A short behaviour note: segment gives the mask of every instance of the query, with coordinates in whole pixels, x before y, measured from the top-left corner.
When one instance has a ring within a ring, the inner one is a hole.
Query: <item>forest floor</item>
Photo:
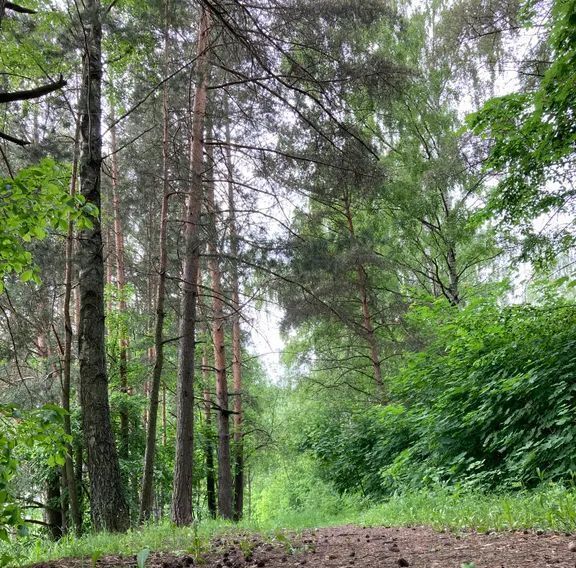
[[[276,533],[272,538],[248,533],[216,537],[194,555],[179,555],[153,552],[146,560],[146,568],[188,568],[192,566],[202,566],[206,568],[305,568],[396,568],[401,567],[426,568],[516,568],[537,567],[574,568],[576,564],[576,536],[567,534],[536,531],[497,532],[482,533],[474,532],[439,532],[427,527],[399,528],[369,527],[347,526],[304,531],[299,533]],[[137,567],[136,556],[127,557],[109,556],[96,559],[68,559],[36,564],[33,568],[88,568]]]

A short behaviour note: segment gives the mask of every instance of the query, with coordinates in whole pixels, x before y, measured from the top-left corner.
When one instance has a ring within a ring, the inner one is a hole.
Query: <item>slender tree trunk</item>
[[[64,520],[61,505],[60,476],[58,469],[52,469],[47,473],[46,484],[46,494],[45,517],[46,522],[49,526],[50,533],[53,540],[59,540],[63,535],[63,528]]]
[[[113,242],[113,227],[107,222],[104,228],[104,238],[103,245],[105,269],[105,284],[110,288],[113,283],[113,268],[115,252]],[[111,314],[114,308],[113,297],[109,294],[106,303],[106,309],[105,313]],[[102,204],[102,209],[104,213],[104,218],[108,220],[107,201],[105,198]]]
[[[443,291],[450,303],[454,306],[458,306],[461,300],[459,287],[460,275],[458,271],[456,248],[454,243],[445,235],[441,235],[442,239],[447,244],[447,250],[445,255],[445,259],[448,271],[449,282],[448,286],[442,286]],[[449,224],[450,220],[453,216],[450,205],[450,199],[444,190],[440,188],[440,193],[446,224]]]
[[[64,314],[64,350],[62,364],[62,390],[61,403],[64,410],[64,431],[67,436],[71,436],[72,432],[70,415],[71,405],[71,354],[73,338],[72,320],[70,310],[72,290],[73,256],[74,228],[71,220],[69,217],[65,253],[65,289],[63,310]],[[82,527],[82,516],[79,505],[78,489],[75,481],[72,444],[67,449],[64,468],[72,521],[77,535],[81,535]],[[80,137],[80,124],[78,121],[76,131],[74,153],[70,191],[70,196],[73,197],[76,193]]]
[[[387,395],[382,376],[380,348],[373,324],[373,320],[370,309],[368,289],[368,275],[363,265],[359,263],[356,267],[357,277],[357,285],[360,297],[362,312],[362,330],[370,351],[370,360],[372,365],[375,384],[381,398],[385,399]],[[350,237],[355,238],[355,232],[349,199],[345,198],[345,215],[347,220]]]
[[[119,368],[120,390],[126,397],[129,393],[128,382],[128,357],[129,341],[127,335],[123,316],[127,310],[125,294],[126,290],[124,236],[121,218],[121,210],[118,186],[119,173],[117,155],[118,146],[115,126],[111,126],[110,130],[111,138],[111,156],[112,202],[114,226],[114,247],[116,270],[116,281],[119,297],[118,307],[120,315],[119,344]],[[129,413],[124,399],[120,411],[120,456],[127,459],[129,453],[129,442],[130,436]],[[113,125],[115,119],[113,109],[110,116]]]
[[[209,258],[208,265],[211,281],[213,317],[212,322],[212,335],[214,351],[214,361],[216,376],[216,394],[218,409],[218,512],[224,518],[233,519],[233,487],[230,450],[230,435],[227,375],[227,370],[225,350],[225,320],[223,310],[223,301],[220,266],[218,257],[216,209],[214,191],[212,146],[208,146],[209,170],[208,179],[206,187],[206,198],[209,230],[208,245]]]
[[[167,391],[165,381],[162,384],[162,446],[165,447],[167,446]]]
[[[191,524],[193,520],[192,502],[193,447],[194,425],[194,377],[196,318],[196,307],[198,292],[197,282],[200,254],[200,216],[203,193],[203,173],[204,127],[206,110],[209,64],[208,59],[209,39],[211,23],[208,9],[202,8],[198,41],[197,78],[193,111],[191,154],[191,182],[186,202],[184,238],[185,246],[184,252],[182,309],[180,327],[180,345],[177,387],[177,413],[175,467],[172,501],[172,519],[178,526]]]
[[[357,267],[358,283],[362,307],[363,321],[363,327],[370,350],[370,357],[373,369],[375,383],[381,394],[384,395],[385,391],[382,377],[380,351],[372,320],[370,309],[368,293],[368,277],[365,268],[361,265]]]
[[[206,431],[205,451],[206,467],[206,480],[207,502],[209,513],[212,518],[215,518],[217,513],[216,502],[215,474],[212,435],[212,398],[210,392],[210,378],[207,349],[204,349],[202,361],[202,370],[204,389],[203,396]]]
[[[449,286],[447,290],[448,299],[453,306],[458,306],[460,303],[459,278],[456,253],[454,245],[449,245],[446,258],[449,276]]]
[[[239,283],[237,260],[239,251],[235,207],[233,176],[233,168],[230,144],[230,133],[229,124],[226,124],[226,163],[228,186],[229,221],[230,241],[230,253],[233,260],[231,271],[232,301],[232,347],[233,355],[232,366],[234,393],[234,401],[233,405],[234,415],[234,520],[238,521],[243,517],[244,486],[244,463],[242,421],[242,366],[241,343],[240,314]]]
[[[153,506],[153,478],[155,458],[159,397],[162,376],[164,357],[163,328],[164,330],[166,277],[167,263],[167,249],[166,245],[169,197],[169,162],[168,147],[169,141],[168,88],[165,82],[163,92],[163,193],[160,217],[158,282],[156,294],[156,316],[154,334],[154,352],[155,356],[150,394],[146,443],[140,512],[140,523],[149,519]],[[168,42],[169,30],[168,25],[169,1],[166,1],[165,8],[166,20],[164,36],[164,45],[166,68],[168,57]]]
[[[70,518],[70,505],[68,495],[66,471],[64,466],[59,468],[60,476],[59,474],[60,496],[60,506],[62,517],[62,530],[63,534],[69,534],[71,529]],[[60,380],[62,380],[62,373],[60,376]]]
[[[92,221],[92,227],[79,232],[80,322],[78,342],[79,349],[80,386],[84,438],[88,454],[88,470],[90,481],[91,510],[94,528],[98,530],[123,531],[129,527],[129,511],[122,487],[118,457],[111,425],[108,395],[108,382],[105,357],[104,292],[104,264],[102,250],[101,220],[99,214]],[[100,209],[101,202],[100,181],[102,156],[101,119],[101,85],[102,77],[100,0],[85,0],[85,9],[82,17],[84,50],[82,84],[80,101],[81,143],[80,177],[82,194],[88,203]]]
[[[53,467],[46,470],[45,489],[46,496],[44,508],[44,521],[47,525],[53,540],[58,540],[63,536],[65,529],[65,521],[67,509],[63,507],[63,502],[61,490],[63,469]],[[48,335],[43,330],[38,336],[36,342],[39,357],[44,361],[46,370],[51,369],[51,373],[55,376],[60,375],[60,380],[62,381],[61,367],[58,366],[53,358]],[[47,304],[40,305],[40,311],[45,313],[47,310]],[[58,342],[58,336],[53,328],[55,336]],[[63,347],[59,344],[62,351]]]

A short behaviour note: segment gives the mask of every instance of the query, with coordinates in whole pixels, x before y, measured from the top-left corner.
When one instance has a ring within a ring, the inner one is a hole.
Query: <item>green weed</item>
[[[484,531],[493,530],[532,529],[576,531],[576,490],[552,484],[532,492],[520,492],[512,494],[493,494],[459,491],[446,488],[397,495],[384,502],[370,506],[356,498],[341,497],[342,511],[334,513],[331,500],[327,511],[322,502],[313,500],[296,510],[285,510],[271,518],[246,519],[235,525],[225,521],[206,520],[189,527],[178,528],[167,522],[151,525],[123,534],[109,534],[103,533],[76,538],[69,535],[57,543],[46,540],[40,543],[28,540],[28,546],[21,540],[7,548],[0,548],[0,553],[11,552],[18,557],[19,566],[66,557],[84,558],[88,566],[93,565],[103,555],[133,555],[142,550],[188,553],[199,559],[209,550],[209,539],[230,534],[243,535],[238,544],[245,556],[250,556],[253,546],[249,537],[255,533],[282,544],[289,553],[294,545],[283,530],[298,531],[317,527],[350,524],[374,526],[406,526],[425,525],[453,531],[472,530]]]

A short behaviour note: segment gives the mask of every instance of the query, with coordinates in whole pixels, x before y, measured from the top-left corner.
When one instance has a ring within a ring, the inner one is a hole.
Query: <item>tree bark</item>
[[[65,531],[65,523],[67,508],[67,504],[63,496],[61,491],[63,468],[50,467],[47,471],[45,482],[46,498],[44,508],[44,520],[49,530],[53,540],[59,540],[63,535]],[[51,369],[51,373],[55,376],[60,375],[60,380],[63,381],[62,368],[57,365],[53,357],[48,334],[43,331],[38,336],[36,342],[36,347],[38,352],[38,356],[45,362],[46,370]],[[40,307],[40,312],[48,313],[47,303],[43,303]],[[58,337],[54,328],[52,328],[57,341]],[[63,348],[58,341],[61,351],[61,357],[63,353]]]
[[[234,412],[234,520],[239,521],[243,515],[244,487],[244,463],[242,423],[243,419],[242,412],[242,363],[240,317],[239,280],[237,261],[239,251],[235,207],[233,176],[233,168],[230,144],[230,130],[228,122],[226,128],[226,162],[228,189],[229,223],[230,239],[230,254],[233,260],[231,271],[232,303],[232,350],[233,354],[232,367],[234,394],[233,408]]]
[[[91,510],[94,529],[113,532],[126,530],[129,525],[128,507],[122,488],[119,464],[111,423],[108,395],[108,382],[105,357],[104,292],[104,264],[102,250],[101,220],[99,213],[92,221],[92,227],[79,232],[80,324],[78,341],[79,345],[80,387],[84,439],[88,454],[87,458],[90,487]],[[81,192],[87,202],[100,209],[101,201],[100,182],[102,155],[101,118],[101,85],[102,77],[100,0],[85,0],[85,9],[82,17],[84,50],[82,83],[80,100],[81,146],[80,174]]]
[[[60,76],[59,80],[42,86],[27,90],[8,92],[4,92],[0,93],[0,104],[3,104],[11,102],[28,100],[33,99],[40,98],[50,93],[60,89],[67,85],[67,81],[64,80],[62,76]]]
[[[375,385],[382,400],[385,400],[387,395],[382,376],[380,348],[374,327],[372,315],[370,309],[368,289],[368,276],[364,266],[360,263],[356,264],[357,279],[357,285],[360,297],[362,313],[362,331],[370,351],[370,359],[372,366]],[[345,206],[345,215],[347,220],[348,228],[351,237],[355,239],[355,232],[349,198],[345,198],[344,202]]]
[[[203,193],[203,172],[204,128],[206,109],[209,66],[208,55],[211,20],[207,9],[203,7],[201,16],[197,47],[197,76],[193,112],[191,155],[191,182],[186,201],[184,240],[183,291],[180,330],[179,360],[176,397],[177,409],[175,467],[172,501],[172,521],[179,526],[191,524],[193,520],[192,501],[193,450],[194,422],[194,377],[196,318],[196,307],[198,292],[197,282],[200,254],[200,216]]]
[[[212,336],[214,351],[214,362],[216,377],[216,395],[218,410],[218,510],[222,518],[233,519],[233,486],[231,466],[230,443],[230,434],[228,396],[227,371],[225,349],[225,320],[223,310],[223,301],[220,266],[218,257],[216,209],[214,191],[212,145],[208,149],[209,169],[208,180],[206,186],[206,197],[208,224],[208,251],[209,255],[208,264],[211,280],[213,317],[212,322]]]
[[[59,470],[53,468],[48,473],[46,480],[46,494],[45,517],[51,536],[53,540],[59,540],[63,535],[63,528],[64,520],[61,507],[60,479]]]
[[[62,364],[62,371],[63,377],[62,384],[61,403],[64,410],[64,430],[66,435],[71,436],[72,432],[70,415],[71,405],[71,356],[73,337],[72,319],[70,309],[72,290],[74,229],[73,224],[69,216],[65,252],[65,289],[63,310],[64,314],[64,350]],[[76,535],[80,535],[82,531],[82,516],[79,504],[79,496],[74,473],[73,452],[72,443],[67,448],[64,468],[71,516]],[[72,172],[70,187],[70,196],[74,197],[76,193],[80,139],[80,123],[77,121]]]
[[[207,503],[210,516],[215,519],[217,512],[216,501],[215,475],[212,436],[212,398],[210,392],[210,378],[207,349],[204,349],[202,361],[202,371],[204,388],[203,397],[206,433],[205,446]]]
[[[120,392],[127,397],[129,393],[128,382],[128,356],[129,342],[125,328],[125,322],[122,316],[127,312],[127,305],[125,295],[126,278],[125,273],[124,235],[121,218],[121,210],[118,186],[119,173],[117,155],[118,149],[114,113],[113,109],[110,117],[112,125],[110,129],[111,139],[111,169],[112,191],[112,202],[114,226],[114,246],[116,270],[116,284],[119,298],[118,309],[120,314],[119,345],[119,366]],[[120,456],[126,459],[129,455],[129,443],[130,433],[129,414],[126,403],[123,399],[120,410]]]
[[[449,276],[449,285],[447,291],[448,299],[453,306],[458,306],[461,302],[459,287],[459,278],[455,245],[449,244],[446,256],[446,259]]]
[[[142,488],[139,521],[144,522],[149,519],[152,512],[153,502],[153,478],[155,458],[160,386],[161,386],[164,357],[163,333],[165,314],[165,300],[167,257],[167,246],[166,248],[169,196],[169,162],[168,147],[169,141],[168,88],[165,82],[163,89],[163,141],[162,145],[163,165],[163,193],[160,217],[158,283],[156,293],[156,315],[154,333],[154,363],[150,396]],[[168,26],[169,0],[165,4],[166,21],[164,35],[164,49],[165,63],[167,68],[169,30]]]

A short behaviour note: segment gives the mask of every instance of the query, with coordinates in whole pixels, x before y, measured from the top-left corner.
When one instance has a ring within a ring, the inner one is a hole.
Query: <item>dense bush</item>
[[[358,490],[369,496],[380,497],[403,489],[448,483],[488,489],[509,489],[535,486],[543,480],[571,481],[576,467],[574,444],[576,433],[576,311],[570,302],[545,295],[539,304],[501,307],[494,301],[478,300],[459,310],[442,304],[416,310],[412,314],[413,323],[428,336],[428,347],[407,357],[399,372],[389,379],[393,400],[392,404],[342,415],[324,414],[307,430],[302,446],[319,458],[321,476],[332,481],[339,491]]]

